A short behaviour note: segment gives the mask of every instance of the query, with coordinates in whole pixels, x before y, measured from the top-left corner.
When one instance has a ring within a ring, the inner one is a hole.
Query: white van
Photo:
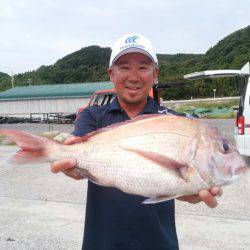
[[[245,64],[241,70],[211,70],[193,73],[185,75],[184,76],[185,79],[193,80],[197,79],[206,78],[212,78],[231,77],[235,77],[236,81],[240,81],[242,84],[240,100],[239,107],[237,114],[236,122],[235,137],[237,148],[241,155],[250,156],[250,66],[249,62]]]

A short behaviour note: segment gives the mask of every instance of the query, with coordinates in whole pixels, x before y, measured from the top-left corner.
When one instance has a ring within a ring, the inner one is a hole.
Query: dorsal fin
[[[143,120],[157,117],[162,116],[165,114],[160,114],[156,113],[158,114],[145,114],[137,116],[134,118],[128,121],[133,122],[140,120]]]
[[[92,132],[85,134],[87,135],[81,136],[77,136],[75,137],[73,142],[72,143],[72,144],[84,142],[88,140],[93,136],[101,132],[100,130],[95,130],[97,131],[92,131]]]
[[[134,118],[130,120],[128,120],[121,122],[112,124],[104,128],[103,128],[96,130],[101,132],[109,130],[114,128],[115,127],[116,127],[132,123],[137,122],[141,120],[144,120],[153,118],[161,116],[163,116],[163,114],[144,114],[146,115],[141,115],[137,116]]]
[[[74,141],[74,143],[76,142],[78,143],[83,142],[89,140],[89,139],[97,134],[107,131],[108,131],[117,127],[132,123],[142,120],[154,118],[159,116],[163,116],[163,114],[144,114],[146,115],[141,115],[134,118],[130,120],[127,120],[123,122],[115,123],[103,128],[98,129],[95,131],[88,133],[82,137],[78,137],[80,138],[76,140],[78,141]]]

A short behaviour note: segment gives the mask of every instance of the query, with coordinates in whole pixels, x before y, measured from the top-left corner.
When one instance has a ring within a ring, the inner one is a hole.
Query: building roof
[[[91,83],[81,83],[61,84],[39,85],[25,86],[15,87],[2,92],[0,92],[0,100],[25,99],[39,99],[56,98],[85,97],[89,97],[96,91],[104,89],[110,89],[114,88],[113,82],[93,82]]]

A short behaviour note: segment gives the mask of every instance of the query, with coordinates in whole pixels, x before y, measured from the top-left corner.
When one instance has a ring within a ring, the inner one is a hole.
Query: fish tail
[[[9,129],[2,129],[1,131],[0,129],[0,134],[7,136],[10,140],[15,142],[20,148],[20,150],[8,160],[12,164],[24,164],[34,162],[38,163],[39,162],[48,162],[49,157],[49,153],[48,146],[51,141],[46,138],[42,137],[32,134],[19,130]],[[52,142],[55,143],[56,145],[56,142]]]

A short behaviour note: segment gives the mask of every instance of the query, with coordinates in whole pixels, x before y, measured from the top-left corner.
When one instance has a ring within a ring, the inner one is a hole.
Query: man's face
[[[110,80],[114,83],[118,98],[120,103],[124,103],[126,105],[136,105],[140,104],[145,103],[149,92],[153,84],[157,81],[158,73],[158,69],[150,59],[150,58],[143,54],[139,53],[130,53],[122,56],[116,61],[112,68],[111,67],[108,71],[110,78]]]

